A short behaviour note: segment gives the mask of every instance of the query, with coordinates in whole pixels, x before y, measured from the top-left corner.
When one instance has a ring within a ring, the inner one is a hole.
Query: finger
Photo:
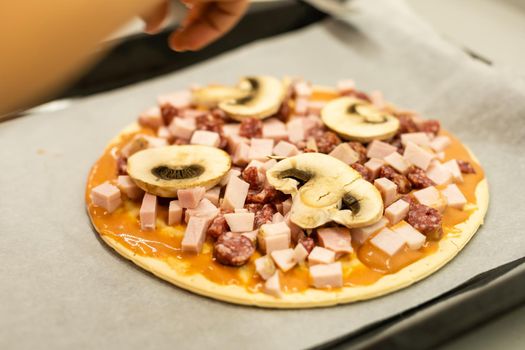
[[[152,9],[152,10],[142,15],[141,17],[144,21],[146,25],[143,31],[149,34],[154,34],[158,32],[162,29],[162,25],[167,16],[169,12],[170,2],[166,0]]]
[[[170,39],[170,46],[176,50],[198,50],[214,41],[231,29],[239,20],[246,10],[249,1],[243,0],[232,0],[230,1],[203,1],[193,2],[194,6],[190,11],[183,27],[171,35]]]

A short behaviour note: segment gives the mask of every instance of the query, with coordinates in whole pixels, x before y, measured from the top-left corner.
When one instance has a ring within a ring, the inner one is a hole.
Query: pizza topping
[[[412,142],[420,146],[429,146],[430,143],[430,139],[427,133],[421,132],[415,132],[411,133],[405,133],[401,134],[400,140],[402,145],[405,147],[408,142]],[[433,143],[435,140],[434,138]]]
[[[372,181],[372,177],[369,171],[366,167],[359,163],[354,163],[350,165],[350,166],[360,174],[365,180],[370,182]]]
[[[129,198],[135,200],[140,198],[144,195],[144,191],[136,185],[130,177],[126,175],[120,175],[117,179],[117,185],[120,190]]]
[[[241,120],[240,127],[238,131],[238,135],[242,137],[251,138],[262,138],[263,134],[263,124],[261,120],[256,118],[248,117]]]
[[[400,126],[398,132],[400,134],[417,132],[418,128],[413,118],[413,113],[409,112],[395,112],[394,115],[398,120],[400,124]]]
[[[217,148],[199,145],[186,145],[182,146],[169,146],[145,150],[135,154],[128,159],[128,173],[138,186],[150,193],[163,197],[176,197],[177,190],[201,186],[207,188],[215,186],[228,171],[231,165],[231,160],[227,153]]]
[[[204,198],[208,199],[208,200],[216,206],[220,205],[219,204],[220,194],[221,190],[220,186],[216,186],[209,190],[204,194]]]
[[[397,151],[397,148],[385,142],[377,140],[373,140],[368,146],[367,152],[366,156],[370,158],[375,158],[383,160],[385,157]]]
[[[170,201],[169,205],[168,214],[168,225],[172,226],[174,225],[178,225],[182,223],[182,219],[183,209],[178,200],[172,200],[174,201]]]
[[[397,152],[394,152],[389,155],[385,157],[384,156],[384,161],[390,166],[398,172],[402,174],[404,174],[407,172],[411,165],[402,155]],[[405,193],[409,191],[410,191],[410,187],[409,186]],[[408,185],[410,185],[408,182],[407,180]]]
[[[203,198],[198,205],[194,208],[185,210],[185,222],[188,222],[192,216],[203,217],[209,217],[212,219],[218,215],[220,210],[212,203],[207,199]]]
[[[213,132],[204,130],[196,130],[192,135],[190,142],[190,144],[202,145],[214,147],[218,147],[220,144],[220,136],[217,132]]]
[[[110,213],[116,210],[122,203],[120,190],[115,186],[107,182],[102,184],[95,187],[91,190],[91,199],[94,205],[106,209]]]
[[[267,204],[272,202],[276,199],[279,194],[275,188],[271,187],[264,187],[263,189],[257,192],[254,192],[248,193],[246,200],[249,203],[254,203]]]
[[[186,140],[190,140],[193,133],[197,127],[195,119],[191,118],[175,118],[168,126],[169,130],[174,137],[179,139]]]
[[[222,204],[222,207],[228,209],[243,208],[248,194],[248,190],[250,185],[246,182],[237,177],[231,177],[226,187],[224,196]]]
[[[289,248],[287,249],[279,250],[275,250],[271,252],[271,256],[276,265],[284,272],[286,272],[293,268],[297,263],[295,259],[295,254],[293,249]]]
[[[365,146],[362,143],[354,141],[353,141],[346,143],[358,154],[358,158],[357,162],[361,164],[364,164],[367,160],[367,150]]]
[[[395,225],[402,220],[404,220],[408,213],[409,209],[409,203],[401,199],[399,199],[385,209],[385,216],[389,221],[391,225]]]
[[[206,236],[207,230],[213,218],[209,217],[203,217],[193,216],[189,219],[181,244],[182,251],[186,252],[197,253],[197,254],[201,252]]]
[[[240,233],[250,231],[254,230],[253,229],[255,214],[247,212],[238,212],[234,213],[224,214],[226,220],[231,231]]]
[[[196,188],[183,189],[177,190],[177,196],[179,200],[179,204],[184,208],[188,208],[192,209],[197,207],[201,201],[204,196],[205,192],[205,187],[194,187]]]
[[[421,204],[434,208],[442,212],[447,204],[446,199],[433,185],[424,189],[419,190],[414,192],[413,195],[417,200]]]
[[[403,221],[398,224],[391,229],[396,233],[401,236],[407,245],[411,250],[417,250],[421,248],[426,241],[426,237],[418,231],[411,226],[411,225],[404,221]]]
[[[429,166],[434,157],[433,154],[427,151],[414,143],[409,141],[406,146],[404,151],[403,156],[408,162],[422,169],[423,170],[427,170]]]
[[[258,236],[258,240],[259,246],[263,252],[270,253],[275,250],[280,250],[289,248],[291,240],[291,234],[290,229],[284,221],[279,223],[273,223],[263,224],[260,228]]]
[[[335,149],[337,145],[341,143],[341,141],[335,133],[328,131],[325,132],[317,133],[314,138],[317,151],[321,153],[327,154],[331,152]]]
[[[154,137],[140,134],[133,137],[122,149],[120,153],[126,158],[128,158],[134,154],[138,152],[146,149],[151,148],[166,146],[167,144],[166,140],[164,139]]]
[[[223,265],[236,266],[241,266],[247,263],[255,251],[255,248],[252,242],[246,237],[238,233],[227,232],[218,237],[214,247],[214,256],[217,261]]]
[[[335,131],[344,138],[364,142],[368,142],[374,140],[382,140],[390,138],[395,135],[399,127],[399,120],[393,116],[382,111],[375,106],[359,99],[348,97],[342,97],[331,101],[324,107],[321,113],[323,122],[331,129]]]
[[[217,117],[210,113],[202,113],[195,118],[195,125],[197,130],[214,132],[220,134],[223,132],[224,119]]]
[[[364,227],[351,229],[352,242],[357,243],[357,245],[361,245],[373,234],[384,228],[388,223],[388,218],[382,217],[379,221],[374,224]]]
[[[432,180],[429,179],[424,171],[419,168],[415,167],[412,167],[408,170],[407,177],[411,184],[413,189],[420,189],[435,185]]]
[[[275,271],[275,272],[265,283],[263,289],[264,292],[277,298],[281,298],[282,297],[282,293],[280,283],[279,271]]]
[[[299,151],[296,146],[288,142],[284,141],[279,141],[275,147],[273,149],[273,154],[277,156],[286,157],[288,157],[296,155],[300,152]]]
[[[411,225],[418,231],[425,235],[428,239],[433,240],[439,240],[443,234],[443,231],[441,223],[442,221],[442,214],[438,210],[422,204],[412,203],[410,207],[406,221]]]
[[[467,201],[465,197],[459,189],[457,185],[453,184],[449,184],[445,189],[441,190],[441,194],[445,197],[447,201],[447,205],[453,208],[459,209],[462,210]]]
[[[334,263],[326,264],[321,264],[313,266],[310,266],[309,270],[312,284],[315,288],[339,288],[343,286],[343,272],[342,265],[339,261]]]
[[[466,174],[475,174],[476,172],[472,165],[467,161],[463,160],[456,160],[461,171],[461,173]]]
[[[349,144],[347,143],[341,143],[332,150],[329,154],[329,155],[342,161],[347,164],[351,165],[359,160],[359,154],[351,148]]]
[[[418,126],[418,130],[423,132],[432,134],[435,136],[439,133],[440,127],[440,122],[437,120],[424,120],[415,124]]]
[[[208,235],[213,238],[217,239],[217,238],[228,230],[228,225],[223,213],[220,213],[218,216],[213,219],[208,229],[207,230],[207,235]]]
[[[435,160],[431,164],[426,173],[427,177],[431,180],[437,185],[447,185],[453,181],[452,173],[448,169],[448,168],[442,165],[439,161]]]
[[[319,244],[323,247],[330,250],[334,251],[336,253],[336,257],[339,257],[345,254],[353,253],[353,249],[351,245],[351,239],[350,232],[347,228],[343,227],[326,227],[317,230],[317,236],[319,240]]]
[[[406,243],[402,236],[397,234],[388,228],[385,227],[376,235],[370,240],[370,243],[377,248],[390,256],[392,256],[399,252],[405,245]]]
[[[336,257],[336,253],[334,251],[321,247],[317,246],[313,248],[308,257],[308,262],[310,266],[312,266],[318,264],[327,264],[332,263],[335,261]]]
[[[371,158],[371,159],[367,161],[364,165],[367,170],[367,174],[368,176],[367,180],[372,181],[378,177],[381,169],[383,167],[384,163],[385,162],[380,159],[376,158]],[[358,169],[353,168],[356,170]]]
[[[384,177],[374,180],[374,186],[378,189],[380,193],[385,206],[389,206],[392,203],[397,199],[397,186],[394,182]]]
[[[276,269],[275,265],[273,261],[270,257],[269,255],[266,255],[259,258],[258,258],[254,261],[256,272],[265,280],[267,280],[275,273]]]
[[[309,255],[314,248],[315,246],[315,241],[310,237],[302,237],[302,238],[298,240],[298,244],[302,245],[306,250]]]
[[[397,192],[402,193],[400,194],[405,194],[410,192],[412,188],[411,184],[407,177],[403,175],[398,173],[394,168],[388,165],[385,165],[380,168],[378,177],[383,177],[388,179],[395,183],[397,187]]]
[[[145,193],[143,198],[142,203],[139,214],[141,227],[142,230],[155,230],[156,226],[157,208],[157,197],[149,193]]]
[[[276,211],[273,205],[269,204],[263,204],[265,205],[257,204],[247,204],[246,207],[251,211],[255,213],[254,226],[257,229],[264,224],[272,222],[272,218]],[[253,208],[257,208],[254,210]]]
[[[454,158],[444,163],[442,163],[442,166],[451,173],[453,180],[453,181],[461,183],[463,182],[463,177],[461,171],[457,162]]]
[[[451,140],[448,136],[436,136],[429,144],[429,145],[435,152],[439,152],[443,151],[450,145],[452,141]]]
[[[245,84],[240,83],[238,87],[231,87],[220,85],[212,85],[195,89],[192,92],[192,102],[196,105],[200,106],[213,107],[224,101],[231,100],[246,98],[251,92],[249,88],[250,87]]]
[[[163,121],[161,113],[160,108],[155,106],[150,108],[145,111],[139,116],[138,123],[143,127],[152,128],[150,129],[156,130],[158,129],[164,124]]]

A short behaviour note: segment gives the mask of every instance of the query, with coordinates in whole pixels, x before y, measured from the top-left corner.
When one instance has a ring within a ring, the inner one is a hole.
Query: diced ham
[[[291,221],[291,215],[289,211],[285,216],[285,222],[290,229],[291,233],[291,239],[293,242],[297,242],[302,235],[304,235],[304,233],[302,229],[297,225]]]
[[[284,222],[285,220],[284,216],[279,212],[277,212],[273,215],[272,222],[273,223],[275,223]]]
[[[160,108],[156,106],[148,109],[142,113],[139,117],[138,121],[141,126],[150,128],[156,130],[163,125],[163,120],[161,114]]]
[[[305,138],[305,131],[303,121],[299,118],[294,118],[287,123],[287,128],[288,138],[291,142],[296,143],[304,140]]]
[[[289,198],[283,202],[281,203],[283,204],[282,213],[283,215],[287,215],[290,211],[292,206],[292,202],[291,198]]]
[[[219,204],[220,192],[221,189],[220,186],[215,186],[217,187],[214,187],[205,192],[204,197],[205,198],[207,199],[216,206],[220,205]]]
[[[276,268],[274,263],[272,259],[271,259],[269,255],[265,255],[258,258],[254,261],[255,265],[256,272],[265,280],[267,280],[276,272]]]
[[[284,141],[279,141],[275,147],[273,149],[273,154],[279,156],[286,157],[290,157],[298,154],[300,152],[299,151],[296,146],[288,142]]]
[[[231,168],[228,172],[221,180],[220,185],[222,186],[226,186],[232,178],[238,177],[241,175],[241,171],[237,169]]]
[[[255,245],[257,241],[257,237],[259,230],[257,229],[255,230],[241,233],[241,235],[246,237]]]
[[[452,159],[442,164],[442,166],[448,170],[452,175],[454,181],[459,182],[463,182],[463,177],[460,169],[456,160]]]
[[[320,115],[320,113],[322,109],[328,103],[325,101],[314,101],[310,100],[309,102],[308,100],[308,113],[315,115]]]
[[[238,147],[242,144],[244,144],[249,147],[250,142],[251,141],[247,138],[236,135],[230,135],[228,136],[227,137],[228,147],[231,154],[233,154],[237,151]]]
[[[310,266],[318,264],[326,264],[333,263],[335,260],[336,254],[334,251],[324,248],[317,246],[316,245],[311,252],[308,257],[308,262]]]
[[[310,84],[302,80],[298,81],[293,84],[293,90],[296,96],[299,97],[303,97],[308,98],[312,93],[312,88]]]
[[[102,207],[110,213],[114,211],[122,204],[121,195],[119,188],[107,182],[102,184],[95,187],[91,190],[91,197],[92,201],[95,206]]]
[[[441,161],[445,159],[445,152],[441,151],[443,152],[438,152],[434,154],[435,158],[436,159],[441,160]]]
[[[271,252],[271,256],[276,265],[284,272],[286,272],[293,268],[296,264],[297,263],[295,260],[294,250],[290,248],[286,249],[280,250],[275,250]]]
[[[403,146],[406,146],[408,142],[412,142],[417,145],[422,146],[428,146],[430,143],[430,139],[427,133],[421,132],[414,132],[412,133],[407,133],[401,134],[401,142]]]
[[[192,209],[197,207],[200,202],[203,198],[206,191],[204,187],[197,187],[193,188],[183,189],[177,190],[177,197],[179,201],[180,206],[184,208],[188,208]]]
[[[223,214],[226,220],[230,229],[230,231],[235,232],[243,232],[252,231],[253,229],[255,214],[250,212],[240,213],[231,213]]]
[[[397,148],[396,147],[382,141],[377,140],[373,140],[369,145],[367,149],[367,157],[370,158],[374,158],[383,159],[387,156],[395,152],[397,152]]]
[[[330,263],[331,264],[310,266],[309,270],[313,286],[316,288],[339,288],[343,286],[343,276],[342,265],[340,262]]]
[[[278,162],[274,159],[267,160],[269,161],[264,162],[261,168],[261,170],[265,172],[275,165]]]
[[[431,180],[437,185],[446,185],[452,182],[453,178],[452,174],[447,167],[443,166],[439,161],[434,161],[430,166],[426,172],[427,177]]]
[[[182,251],[196,253],[200,253],[206,236],[206,232],[211,222],[211,217],[201,217],[193,216],[189,219],[181,245]]]
[[[451,143],[451,139],[447,136],[437,136],[430,142],[429,146],[436,152],[441,152],[445,150]]]
[[[196,130],[196,123],[195,119],[187,118],[174,118],[170,124],[169,129],[171,133],[174,137],[186,140],[190,140],[194,131]]]
[[[352,91],[355,90],[355,83],[354,81],[349,79],[344,79],[346,80],[341,80],[337,82],[337,89],[341,95]]]
[[[338,145],[328,154],[331,156],[340,160],[349,165],[354,163],[359,160],[359,155],[356,151],[352,149],[348,143],[342,143]]]
[[[194,109],[188,108],[190,109],[184,109],[179,113],[181,117],[186,118],[197,118],[205,116],[207,113],[207,112],[203,110]]]
[[[180,205],[178,200],[173,200],[169,202],[168,219],[168,225],[173,226],[171,225],[176,225],[181,224],[182,220],[183,209]]]
[[[245,213],[249,212],[248,209],[242,208],[235,208],[234,211],[234,213]]]
[[[274,142],[272,139],[261,139],[253,138],[251,141],[251,145],[249,150],[248,157],[251,160],[255,159],[258,160],[263,161],[267,160],[267,157],[272,155],[273,148]]]
[[[238,136],[239,136],[240,124],[236,123],[230,123],[228,124],[224,124],[222,128],[223,130],[224,135],[228,137],[233,135]]]
[[[374,246],[390,256],[394,255],[400,251],[406,243],[404,238],[391,230],[385,227],[376,235],[369,242]]]
[[[423,170],[427,170],[433,158],[433,154],[425,150],[419,146],[414,143],[409,141],[406,146],[404,152],[403,157],[410,163],[422,169]]]
[[[169,128],[165,126],[160,126],[157,130],[157,136],[158,138],[165,139],[168,143],[173,141],[174,139],[173,135],[171,133],[169,130]]]
[[[291,233],[290,229],[285,222],[279,222],[281,223],[263,224],[259,230],[258,239],[259,246],[264,252],[270,253],[275,250],[289,249],[291,238]]]
[[[277,298],[281,298],[282,294],[280,284],[279,272],[277,270],[265,283],[263,289],[264,292]]]
[[[413,196],[416,198],[419,203],[438,210],[443,211],[447,204],[446,197],[442,196],[439,191],[434,186],[430,186],[423,189],[413,192]]]
[[[353,253],[353,249],[351,245],[351,237],[349,229],[342,227],[327,227],[325,228],[321,228],[317,230],[317,233],[320,245],[325,248],[331,250],[336,253],[336,256],[339,257],[345,254]]]
[[[188,222],[190,218],[194,216],[201,217],[211,217],[211,219],[215,218],[219,213],[219,210],[213,203],[204,197],[195,208],[187,209],[185,212],[185,222]]]
[[[426,236],[422,234],[409,224],[405,221],[401,221],[401,222],[391,228],[395,233],[402,237],[408,246],[412,250],[417,250],[421,248],[425,242]]]
[[[141,134],[137,134],[122,148],[121,153],[124,157],[128,158],[135,153],[149,148],[159,147],[167,145],[167,141],[164,139],[150,136]]]
[[[117,181],[117,185],[119,188],[128,198],[133,199],[138,199],[142,197],[144,193],[144,192],[141,188],[137,186],[129,176],[125,175],[119,175]]]
[[[389,155],[385,157],[384,156],[384,161],[389,165],[393,167],[394,169],[403,174],[407,173],[407,172],[411,165],[404,157],[397,152],[394,152]]]
[[[158,96],[157,101],[160,106],[167,104],[178,109],[183,109],[188,108],[191,104],[192,97],[191,96],[191,92],[188,90],[181,90],[172,93]]]
[[[295,101],[294,113],[300,116],[303,116],[307,114],[308,110],[309,103],[308,99],[304,98],[297,98]]]
[[[307,257],[308,256],[308,252],[302,243],[298,243],[294,249],[294,258],[297,263],[303,263]]]
[[[385,102],[384,97],[381,91],[375,90],[370,93],[370,98],[372,102],[376,107],[383,108],[386,106]]]
[[[445,189],[441,190],[442,195],[446,198],[448,206],[458,209],[462,210],[467,201],[465,197],[458,187],[458,186],[454,184],[449,184]]]
[[[362,245],[368,238],[368,237],[382,229],[389,223],[388,218],[382,217],[379,221],[371,225],[364,227],[351,229],[352,241],[358,244],[358,245]]]
[[[231,177],[226,187],[224,197],[222,204],[222,208],[228,209],[243,208],[248,192],[250,184],[237,177]]]
[[[220,136],[218,133],[204,130],[196,130],[192,135],[190,142],[190,144],[203,145],[207,146],[218,147],[220,143]]]
[[[385,206],[389,206],[392,203],[397,199],[397,185],[393,182],[386,178],[379,178],[374,181],[374,186],[380,191]]]
[[[401,199],[395,202],[389,206],[385,209],[385,216],[389,221],[391,225],[395,225],[402,220],[404,220],[408,213],[409,209],[409,203]]]
[[[139,214],[141,227],[142,230],[155,230],[156,226],[157,206],[157,197],[149,193],[145,193],[140,210]]]
[[[265,139],[280,140],[287,139],[288,135],[286,128],[286,126],[283,122],[276,118],[270,118],[263,123],[263,138]],[[272,146],[273,148],[273,143]]]
[[[375,179],[378,177],[380,170],[384,164],[385,164],[383,160],[376,158],[371,158],[371,159],[367,161],[364,165],[368,172],[371,178],[371,179]]]

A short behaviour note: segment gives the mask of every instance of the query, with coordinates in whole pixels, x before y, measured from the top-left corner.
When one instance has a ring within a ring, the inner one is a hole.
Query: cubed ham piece
[[[164,139],[141,134],[137,134],[122,148],[121,153],[124,157],[128,158],[135,153],[149,148],[161,147],[167,145],[167,141]]]
[[[383,108],[386,106],[384,97],[381,91],[375,90],[371,92],[369,96],[372,102],[376,107]]]
[[[103,208],[110,213],[114,211],[122,204],[121,195],[119,188],[107,182],[102,184],[95,187],[91,190],[91,198],[94,205]]]
[[[443,152],[438,152],[434,154],[435,158],[436,159],[441,160],[441,161],[445,159],[445,152],[441,151]]]
[[[237,169],[231,168],[228,172],[221,180],[220,185],[222,186],[226,186],[232,178],[237,178],[241,175],[241,171]]]
[[[276,118],[270,118],[263,123],[263,138],[266,139],[279,140],[283,140],[288,138],[288,134],[286,129],[286,125],[283,122]],[[273,148],[273,143],[272,146]]]
[[[403,157],[410,163],[426,171],[429,167],[430,163],[434,157],[433,154],[427,151],[421,147],[414,143],[409,141],[406,146],[404,152]]]
[[[441,195],[441,193],[434,186],[430,186],[423,189],[413,192],[413,196],[416,198],[419,203],[438,210],[443,211],[447,204],[446,197]]]
[[[228,137],[233,135],[238,136],[239,136],[240,124],[236,123],[230,123],[228,124],[224,124],[222,128],[224,135]]]
[[[165,126],[162,126],[157,129],[157,137],[160,138],[164,139],[168,142],[172,142],[174,138],[170,131],[169,132],[169,128]]]
[[[315,265],[309,267],[310,276],[312,281],[312,285],[316,288],[339,288],[343,286],[343,275],[342,264],[339,262],[335,262],[335,263]]]
[[[290,229],[285,222],[279,222],[281,223],[263,224],[260,228],[258,238],[259,248],[267,253],[271,253],[272,251],[277,250],[288,249],[290,245],[291,239],[291,233]]]
[[[294,258],[297,263],[303,263],[307,257],[308,256],[308,252],[302,243],[298,243],[294,249]]]
[[[145,193],[143,199],[139,214],[141,227],[142,230],[155,230],[156,226],[157,206],[157,197],[154,195],[149,193]]]
[[[279,273],[277,270],[271,277],[267,279],[264,285],[263,290],[265,293],[273,296],[277,298],[281,298],[282,296],[281,288],[280,283]]]
[[[205,240],[207,230],[211,222],[211,217],[202,217],[192,216],[188,222],[181,244],[182,251],[186,252],[199,253],[202,251],[202,247]]]
[[[241,233],[241,235],[246,237],[255,245],[257,241],[257,237],[259,230],[257,230],[259,229],[247,232],[245,232]]]
[[[291,233],[291,238],[294,243],[298,241],[298,240],[304,233],[302,229],[297,225],[291,221],[291,216],[290,212],[286,214],[285,215],[285,222],[290,229]]]
[[[289,197],[288,199],[281,203],[283,204],[282,213],[283,215],[287,215],[290,211],[292,206],[292,201]]]
[[[178,200],[173,200],[169,202],[168,219],[168,225],[173,226],[173,225],[177,225],[182,223],[182,219],[183,209],[180,205]]]
[[[437,185],[446,185],[452,182],[453,178],[452,174],[447,167],[443,166],[439,161],[434,161],[430,166],[426,172],[427,177],[431,180]]]
[[[231,232],[239,232],[239,233],[243,232],[252,231],[253,229],[255,214],[250,212],[243,213],[231,213],[223,214],[227,222]]]
[[[340,94],[345,94],[353,91],[354,89],[355,91],[355,83],[354,81],[349,79],[344,79],[346,80],[341,80],[337,82],[337,89]]]
[[[276,265],[284,272],[286,272],[293,268],[296,264],[294,250],[290,248],[286,249],[280,250],[275,250],[271,252],[271,256]]]
[[[177,197],[179,201],[180,206],[184,208],[188,208],[192,209],[197,207],[200,202],[203,198],[206,191],[204,187],[197,187],[193,188],[183,189],[177,190]]]
[[[204,198],[208,199],[208,200],[216,206],[220,205],[219,204],[220,192],[221,189],[220,186],[216,186],[205,192]]]
[[[303,97],[308,98],[312,93],[312,89],[311,84],[302,80],[298,81],[293,84],[293,90],[296,96],[299,97]]]
[[[342,143],[338,145],[328,154],[331,156],[340,160],[349,165],[354,163],[359,160],[359,155],[356,151],[352,149],[348,143]]]
[[[297,115],[302,116],[306,115],[308,113],[308,109],[309,103],[308,99],[304,98],[297,98],[295,101],[294,113]]]
[[[326,264],[333,263],[335,260],[336,254],[334,251],[321,247],[317,246],[316,245],[311,252],[308,257],[308,262],[310,266],[318,264]]]
[[[183,110],[179,113],[181,117],[186,118],[196,118],[205,116],[207,113],[206,111],[202,110],[195,109],[189,108],[190,109],[185,109]]]
[[[243,208],[248,192],[250,184],[246,182],[238,177],[231,177],[226,187],[222,204],[223,209],[228,209]]]
[[[309,116],[302,118],[301,119],[303,123],[303,127],[306,133],[311,133],[309,132],[317,131],[317,129],[322,129],[323,125],[324,125],[320,117],[316,115],[309,115]]]
[[[276,268],[274,263],[273,261],[269,255],[265,255],[258,258],[254,261],[255,265],[256,272],[260,275],[262,279],[267,280],[276,272]]]
[[[244,208],[235,208],[234,211],[234,213],[245,213],[249,212],[248,209]]]
[[[195,119],[187,118],[174,118],[170,124],[169,129],[171,133],[174,137],[186,140],[190,140],[194,131],[196,130],[196,123]]]
[[[383,160],[376,158],[371,158],[371,159],[367,161],[364,165],[368,172],[371,178],[371,179],[375,179],[378,177],[380,170],[384,164],[385,164]]]
[[[351,229],[352,242],[359,244],[357,245],[362,245],[371,235],[379,231],[385,227],[389,222],[386,217],[382,217],[379,221],[371,225],[359,228],[355,228]]]
[[[441,152],[445,150],[451,143],[451,139],[447,136],[437,136],[430,142],[429,146],[436,152]]]
[[[263,163],[261,170],[265,172],[275,165],[276,163],[277,165],[277,160],[273,159],[270,159]]]
[[[383,177],[378,179],[374,180],[374,186],[380,191],[385,206],[389,206],[392,203],[397,199],[397,185],[393,182],[388,179]]]
[[[296,146],[288,142],[284,141],[279,141],[275,147],[273,149],[273,154],[279,156],[286,157],[290,157],[298,154],[300,152],[299,151]]]
[[[275,223],[284,222],[285,220],[284,216],[279,212],[277,212],[273,215],[272,219],[272,223]]]
[[[452,175],[454,181],[457,182],[463,182],[463,177],[460,169],[456,160],[452,159],[442,164],[442,166],[446,168]]]
[[[384,227],[378,234],[371,238],[370,243],[377,248],[390,256],[392,256],[399,252],[405,245],[406,243],[404,238],[388,228]]]
[[[385,157],[384,156],[384,161],[389,165],[399,172],[403,174],[406,174],[411,165],[402,155],[397,152],[394,152],[389,155]]]
[[[382,141],[377,140],[373,140],[368,146],[367,151],[367,157],[370,158],[374,158],[383,159],[387,156],[395,152],[397,152],[397,148],[396,147]]]
[[[144,112],[140,114],[138,121],[141,126],[150,128],[156,130],[163,125],[163,120],[161,114],[160,108],[156,106],[148,109],[144,111]]]
[[[308,113],[315,115],[320,115],[321,111],[327,103],[326,101],[318,100],[311,100],[309,101],[308,102]]]
[[[298,118],[293,118],[288,122],[286,126],[287,128],[288,138],[290,142],[295,143],[302,141],[305,139],[305,132],[304,125],[302,119]]]
[[[412,142],[420,146],[428,146],[430,143],[430,139],[427,133],[421,132],[415,132],[411,133],[407,133],[401,134],[401,142],[403,146],[406,146],[408,142]]]
[[[134,181],[129,176],[125,175],[119,175],[117,181],[117,185],[119,188],[128,198],[133,199],[137,199],[141,198],[144,194],[144,191],[134,183]]]
[[[405,221],[401,221],[401,222],[391,228],[397,234],[402,237],[408,246],[412,250],[417,250],[421,248],[425,242],[426,236],[422,234],[409,224]]]
[[[203,217],[209,217],[214,218],[218,215],[220,210],[212,203],[207,198],[203,198],[195,208],[190,208],[185,211],[185,222],[188,222],[190,218],[194,216]]]
[[[228,137],[227,135],[227,140],[228,146],[230,153],[234,154],[237,150],[237,148],[242,144],[246,144],[244,145],[249,146],[250,142],[251,141],[247,138],[236,135],[229,135]]]
[[[172,93],[158,96],[157,101],[160,106],[166,105],[167,104],[178,109],[183,109],[188,108],[191,104],[192,96],[190,90],[181,90]]]
[[[272,139],[262,139],[252,138],[250,147],[248,157],[250,160],[254,159],[258,160],[263,161],[267,160],[267,157],[272,155],[274,142]]]
[[[385,216],[389,221],[391,225],[395,225],[402,220],[404,220],[408,213],[409,209],[409,203],[401,199],[395,202],[389,206],[385,209]]]
[[[192,135],[191,137],[190,144],[203,145],[207,146],[218,147],[220,143],[220,136],[218,133],[204,130],[196,130]]]
[[[337,258],[345,254],[353,253],[353,249],[351,245],[351,237],[349,229],[342,227],[327,227],[325,228],[321,228],[317,230],[318,239],[321,246],[327,249],[331,250],[336,253],[336,258]]]
[[[465,197],[458,187],[458,186],[454,184],[450,184],[445,188],[441,191],[442,195],[446,198],[448,206],[458,209],[462,210],[467,201]]]

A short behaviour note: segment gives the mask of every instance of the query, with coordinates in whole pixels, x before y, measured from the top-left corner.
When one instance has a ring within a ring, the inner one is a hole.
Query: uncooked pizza
[[[440,126],[440,122],[387,103],[378,91],[368,94],[357,89],[351,80],[340,80],[334,88],[313,85],[305,79],[252,76],[242,78],[236,86],[216,85],[189,88],[158,97],[157,105],[145,111],[110,143],[89,174],[85,196],[88,212],[94,227],[104,241],[124,257],[178,287],[209,297],[233,303],[282,308],[319,307],[372,298],[406,287],[438,270],[464,247],[482,223],[488,204],[488,189],[482,168],[467,147]]]

